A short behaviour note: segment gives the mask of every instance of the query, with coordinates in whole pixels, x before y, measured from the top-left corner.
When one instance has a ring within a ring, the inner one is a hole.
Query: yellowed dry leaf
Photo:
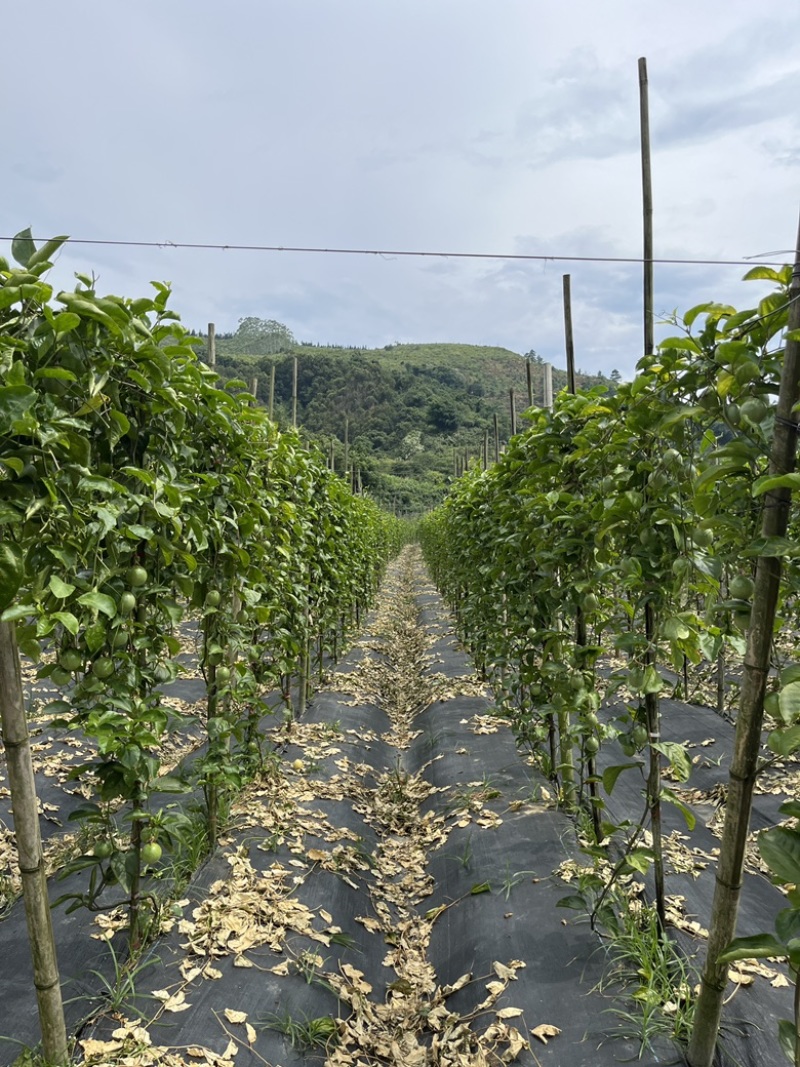
[[[226,1008],[223,1013],[228,1021],[231,1023],[243,1023],[247,1021],[247,1013],[242,1011]]]
[[[549,1024],[540,1024],[531,1031],[532,1035],[536,1037],[546,1045],[548,1038],[554,1037],[560,1034],[561,1030],[557,1027]]]
[[[515,1007],[500,1008],[496,1013],[497,1017],[501,1019],[505,1019],[517,1017],[523,1015],[523,1010]]]

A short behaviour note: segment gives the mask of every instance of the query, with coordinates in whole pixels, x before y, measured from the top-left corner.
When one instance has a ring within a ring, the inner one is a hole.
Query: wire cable
[[[785,262],[761,260],[755,263],[752,258],[732,259],[688,258],[654,258],[650,260],[635,256],[607,256],[439,251],[324,247],[192,242],[70,238],[64,244],[143,248],[290,253],[377,256],[387,258],[432,258],[476,260],[637,264],[649,263],[664,265],[709,266],[752,266],[757,265],[781,267]],[[14,237],[2,236],[0,241],[13,241]],[[44,241],[49,239],[35,237],[34,241]]]

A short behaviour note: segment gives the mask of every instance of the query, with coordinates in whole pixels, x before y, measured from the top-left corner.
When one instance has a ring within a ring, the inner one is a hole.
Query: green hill
[[[282,426],[291,422],[293,359],[298,359],[298,424],[328,452],[333,447],[337,469],[343,469],[346,426],[350,468],[359,471],[363,487],[383,505],[402,514],[420,514],[439,502],[453,476],[456,453],[461,463],[466,453],[475,459],[482,451],[485,430],[490,433],[490,457],[494,451],[494,418],[497,414],[500,443],[507,441],[511,430],[510,391],[513,387],[518,415],[528,406],[526,358],[507,349],[463,344],[398,344],[379,349],[298,344],[281,324],[248,319],[249,330],[240,329],[233,335],[216,335],[217,368],[222,378],[258,379],[258,401],[267,405],[272,366],[275,370],[274,414]],[[535,353],[530,353],[534,403],[542,403],[543,363]],[[614,384],[603,377],[578,375],[580,385]],[[565,386],[566,372],[554,369],[554,391]]]

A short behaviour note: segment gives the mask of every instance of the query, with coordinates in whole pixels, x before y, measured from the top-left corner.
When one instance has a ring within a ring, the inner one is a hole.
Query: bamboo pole
[[[646,58],[640,58],[638,62],[640,106],[640,127],[643,209],[643,305],[644,355],[652,354],[654,347],[653,280],[653,203],[650,146],[648,84]],[[666,922],[663,857],[661,834],[661,758],[654,746],[660,742],[660,704],[658,692],[645,694],[645,709],[649,739],[649,769],[647,791],[653,844],[656,911],[663,930]],[[645,632],[646,646],[644,665],[657,671],[657,620],[652,604],[649,600],[645,606]]]
[[[638,61],[640,100],[641,153],[643,200],[643,260],[644,353],[648,355],[652,353],[654,348],[654,332],[653,297],[654,287],[653,264],[653,208],[649,113],[648,80],[646,59],[641,57]]]
[[[250,392],[253,397],[253,401],[254,405],[257,401],[258,387],[258,376],[252,376],[250,384]]]
[[[497,413],[495,411],[493,418],[494,449],[494,462],[499,463],[500,448],[499,435],[499,426]]]
[[[19,660],[13,623],[0,623],[0,724],[6,755],[9,784],[14,815],[15,834],[41,1031],[44,1059],[50,1064],[66,1064],[69,1058],[60,982],[39,825],[38,805],[23,695]]]
[[[298,384],[298,360],[296,356],[293,359],[293,377],[292,400],[292,425],[295,429],[297,425]]]
[[[484,472],[488,468],[489,462],[489,432],[487,428],[484,432],[482,451],[482,463]]]
[[[515,391],[512,386],[509,391],[510,401],[511,437],[515,436],[517,432],[516,410],[515,401]]]
[[[207,362],[210,367],[215,368],[216,366],[216,347],[215,324],[211,321],[208,325],[207,356]]]
[[[346,482],[347,481],[349,469],[349,417],[345,416],[344,437],[344,457],[343,476]]]
[[[571,276],[566,273],[563,277],[563,301],[567,374],[567,389],[572,396],[576,394],[575,362],[571,294]],[[594,755],[586,755],[586,767],[588,774],[592,825],[598,842],[602,838],[601,830],[600,805],[597,788],[596,761]],[[578,648],[584,649],[588,643],[587,638],[586,617],[582,606],[578,604],[575,614],[575,643]]]
[[[553,406],[553,389],[552,366],[549,362],[543,365],[543,392],[544,390],[543,404],[544,408],[552,410]]]
[[[753,793],[759,759],[766,687],[771,660],[773,630],[781,579],[781,556],[760,556],[757,561],[752,608],[729,779],[725,821],[717,871],[707,954],[687,1057],[692,1067],[711,1067],[720,1023],[728,966],[716,961],[735,935]],[[800,342],[795,338],[800,330],[800,251],[796,253],[789,298],[789,316],[769,465],[770,475],[790,474],[795,470],[798,439],[798,414],[795,409],[800,397]],[[787,536],[792,491],[781,487],[763,494],[762,536],[766,541]],[[800,226],[796,246],[800,250]]]
[[[274,416],[274,404],[275,386],[276,366],[274,361],[271,366],[270,378],[268,411],[270,420],[272,421]]]
[[[563,298],[565,333],[565,341],[567,368],[567,386],[569,393],[574,395],[576,391],[574,349],[571,298],[571,276],[566,273],[563,277]]]
[[[528,405],[529,407],[533,406],[534,401],[533,394],[533,385],[531,359],[528,359],[526,365],[527,388],[528,396]]]

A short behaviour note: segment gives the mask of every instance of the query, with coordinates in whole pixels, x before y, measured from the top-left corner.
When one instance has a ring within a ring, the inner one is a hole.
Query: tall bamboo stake
[[[653,204],[650,147],[648,85],[646,58],[640,58],[638,62],[640,101],[640,129],[643,205],[643,307],[644,355],[652,354],[654,346],[653,283]],[[649,738],[649,770],[647,791],[653,843],[656,908],[662,929],[666,921],[663,857],[661,834],[661,771],[660,756],[654,746],[660,742],[660,710],[658,693],[646,693],[645,708]],[[645,637],[646,641],[645,666],[657,669],[656,641],[657,637],[657,621],[652,602],[648,600],[645,606]]]
[[[528,396],[528,405],[529,407],[533,406],[534,401],[533,396],[533,389],[532,370],[531,361],[529,358],[526,363],[527,390]]]
[[[761,556],[757,561],[750,627],[748,631],[742,684],[729,777],[728,794],[707,951],[688,1054],[691,1067],[711,1067],[721,1016],[728,966],[716,961],[735,935],[753,793],[759,759],[766,687],[770,667],[774,623],[781,579],[781,557]],[[798,440],[798,415],[795,408],[800,398],[800,343],[792,333],[800,330],[800,225],[791,286],[786,340],[768,473],[779,476],[795,471]],[[789,520],[791,490],[783,487],[763,494],[762,539],[785,538]]]
[[[516,410],[515,401],[515,391],[512,386],[509,391],[510,405],[511,432],[511,436],[515,436],[517,432]]]
[[[276,367],[274,361],[271,366],[269,393],[269,408],[268,406],[270,420],[273,420],[274,414],[275,377],[276,373]]]
[[[0,723],[7,762],[9,786],[14,814],[15,834],[41,1031],[44,1057],[49,1064],[66,1064],[69,1058],[60,982],[39,825],[38,806],[23,695],[18,651],[13,623],[0,623]]]
[[[296,356],[293,359],[293,377],[292,400],[292,425],[295,429],[297,425],[298,386],[298,360]]]
[[[566,273],[563,277],[563,296],[565,331],[565,339],[567,370],[567,387],[569,392],[574,395],[576,390],[573,331],[571,301],[571,276]]]
[[[346,415],[345,419],[344,434],[344,447],[343,476],[347,481],[349,469],[349,419]]]
[[[212,321],[208,325],[207,356],[207,362],[210,367],[215,368],[216,366],[216,348],[215,325]]]
[[[250,392],[253,397],[254,405],[257,401],[258,387],[258,376],[252,376],[250,383]]]
[[[567,387],[570,394],[575,395],[576,387],[574,344],[571,297],[571,276],[567,273],[563,277],[563,302],[567,375]],[[596,776],[596,761],[594,755],[589,755],[585,758],[589,781],[589,791],[591,803],[591,817],[596,839],[599,841],[601,837],[601,823]],[[581,604],[576,607],[575,620],[575,645],[580,648],[586,648],[587,642],[586,618]]]
[[[499,463],[500,446],[499,437],[499,426],[497,413],[495,411],[493,418],[494,448],[494,462]]]
[[[553,389],[552,366],[549,362],[543,365],[543,407],[552,411],[553,405]]]
[[[652,354],[654,347],[654,309],[653,240],[653,208],[649,113],[648,81],[646,59],[641,57],[638,61],[640,99],[641,154],[643,201],[643,260],[644,354]]]

